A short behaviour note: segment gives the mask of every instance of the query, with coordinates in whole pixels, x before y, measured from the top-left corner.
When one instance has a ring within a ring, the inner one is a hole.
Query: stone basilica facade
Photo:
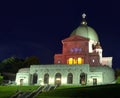
[[[114,72],[112,68],[112,57],[103,57],[102,54],[103,49],[102,48],[100,44],[98,36],[96,32],[92,27],[88,26],[86,21],[85,18],[86,15],[84,13],[82,16],[83,19],[80,26],[75,29],[70,35],[68,38],[62,40],[63,47],[62,48],[62,53],[60,54],[55,54],[54,59],[54,64],[50,65],[31,65],[30,68],[25,68],[19,69],[18,73],[16,75],[16,84],[19,85],[44,85],[48,84],[53,85],[95,85],[110,84],[115,82],[115,77]]]

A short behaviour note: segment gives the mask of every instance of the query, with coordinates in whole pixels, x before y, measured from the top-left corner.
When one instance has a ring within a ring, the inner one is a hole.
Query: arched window
[[[47,72],[44,76],[44,84],[49,84],[49,74]]]
[[[68,84],[72,84],[73,82],[73,74],[71,73],[69,73],[67,77],[67,82]]]
[[[33,76],[33,84],[36,84],[38,79],[38,77],[37,73],[34,73]]]
[[[67,59],[67,64],[84,64],[84,59],[82,57],[74,58],[71,57]]]
[[[83,71],[80,75],[80,83],[81,85],[85,85],[86,83],[86,75]]]
[[[78,60],[78,64],[83,64],[84,63],[84,59],[80,57],[76,60]]]
[[[69,58],[67,63],[69,64],[73,64],[73,58]]]
[[[60,85],[61,83],[61,74],[60,73],[56,73],[55,78],[55,83],[56,85]]]

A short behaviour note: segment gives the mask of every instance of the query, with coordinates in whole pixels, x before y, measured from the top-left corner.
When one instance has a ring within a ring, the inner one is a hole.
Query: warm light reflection
[[[56,78],[57,81],[60,81],[62,79],[60,78]]]

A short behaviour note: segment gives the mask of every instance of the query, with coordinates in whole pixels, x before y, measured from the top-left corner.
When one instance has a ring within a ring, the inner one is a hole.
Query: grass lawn
[[[14,94],[15,94],[17,90],[26,91],[31,91],[38,88],[38,86],[0,86],[0,98],[9,98]]]
[[[38,95],[36,98],[120,98],[120,85],[118,84],[111,84],[113,85],[109,85],[95,86],[88,86],[84,87],[70,86],[61,86],[54,90],[48,92],[44,92]],[[17,90],[26,91],[30,91],[34,90],[38,88],[38,86],[0,86],[0,98],[10,98],[10,96],[12,96]]]
[[[111,84],[113,85],[107,85],[97,86],[81,87],[62,87],[62,86],[57,88],[57,89],[52,91],[46,92],[44,92],[38,95],[36,98],[120,98],[120,85],[116,84]]]

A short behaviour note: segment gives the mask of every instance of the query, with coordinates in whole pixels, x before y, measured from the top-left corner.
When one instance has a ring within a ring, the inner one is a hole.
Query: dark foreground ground
[[[64,87],[59,87],[55,90],[54,90],[47,92],[43,92],[36,97],[37,98],[120,98],[120,84],[114,84],[110,85],[105,85],[97,86],[81,87],[70,87],[72,88],[66,87],[68,88]]]
[[[54,90],[48,91],[49,92],[44,92],[40,93],[37,97],[34,98],[120,98],[120,84],[111,84],[113,85],[109,85],[93,86],[88,86],[82,87],[70,86],[72,87],[68,86],[62,86],[58,87]],[[10,98],[12,95],[16,93],[16,90],[19,90],[25,92],[36,90],[39,87],[37,86],[0,86],[0,98]]]

